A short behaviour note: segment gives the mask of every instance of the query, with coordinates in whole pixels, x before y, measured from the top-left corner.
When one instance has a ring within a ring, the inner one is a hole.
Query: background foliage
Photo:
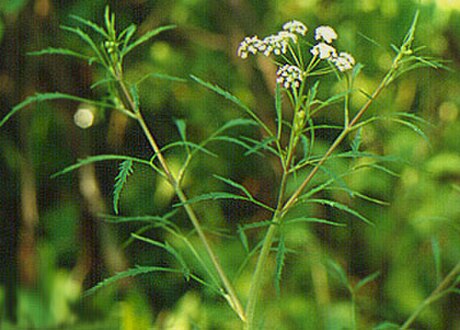
[[[101,22],[105,5],[109,2],[122,28],[134,21],[142,33],[160,25],[177,24],[177,29],[165,32],[127,58],[127,77],[135,81],[151,71],[188,78],[190,73],[224,87],[248,103],[267,122],[274,122],[274,64],[263,59],[242,61],[236,57],[237,45],[246,35],[275,33],[286,20],[298,19],[311,28],[324,23],[337,29],[342,44],[365,66],[357,84],[365,90],[373,90],[391,61],[390,43],[399,44],[417,7],[422,11],[415,43],[427,46],[426,53],[452,60],[451,71],[420,70],[409,73],[387,90],[372,109],[381,113],[410,112],[433,124],[424,126],[429,143],[409,129],[386,121],[365,129],[362,134],[364,150],[393,155],[398,161],[387,163],[392,173],[367,170],[346,179],[349,186],[390,203],[382,207],[332,192],[333,198],[352,206],[377,224],[372,228],[345,214],[318,206],[310,211],[347,224],[347,228],[316,225],[289,227],[286,232],[287,245],[296,252],[288,255],[280,297],[272,299],[273,291],[267,289],[267,322],[288,329],[316,329],[322,321],[327,329],[342,329],[349,324],[350,295],[331,265],[323,262],[327,257],[342,266],[351,284],[379,270],[380,276],[357,292],[360,328],[367,329],[384,320],[402,323],[460,258],[460,122],[459,118],[460,6],[454,1],[371,0],[367,1],[221,1],[199,0],[158,1],[93,1],[5,0],[0,3],[0,116],[4,116],[13,106],[35,92],[58,91],[86,97],[101,97],[102,89],[89,89],[100,73],[83,63],[60,57],[28,57],[25,53],[51,46],[79,49],[85,45],[58,27],[71,24],[70,14]],[[142,329],[154,324],[186,329],[195,326],[233,329],[238,322],[224,304],[197,284],[170,273],[141,276],[114,284],[91,296],[82,298],[81,293],[106,277],[134,265],[165,265],[172,260],[161,251],[139,241],[129,241],[130,233],[142,227],[134,222],[114,226],[97,215],[111,212],[113,185],[119,164],[106,162],[52,180],[50,175],[88,155],[116,153],[148,157],[150,150],[140,131],[117,113],[95,109],[95,124],[86,130],[75,125],[73,115],[84,105],[62,101],[36,105],[18,114],[0,130],[0,222],[1,256],[0,325],[19,328],[70,327],[81,329]],[[149,125],[163,144],[180,138],[173,119],[187,120],[189,140],[199,142],[228,120],[240,116],[232,104],[193,83],[175,83],[150,78],[141,85],[140,96]],[[215,173],[239,181],[260,200],[272,205],[277,179],[272,163],[257,156],[244,157],[242,148],[215,144],[211,147],[221,158],[203,157],[194,162],[185,183],[189,195],[228,188],[210,174]],[[237,225],[266,219],[264,212],[243,203],[226,202],[219,207],[212,203],[198,204],[198,211],[209,229],[226,229],[212,237],[226,268],[232,269],[245,252],[239,240],[228,237],[237,232]],[[139,167],[128,181],[119,200],[120,215],[152,215],[168,213],[173,194],[163,181]],[[450,295],[425,311],[416,323],[416,329],[459,329],[460,296]],[[339,123],[341,116],[332,109],[319,119],[326,124]],[[243,293],[250,274],[244,272],[233,280]],[[149,230],[148,235],[159,240],[173,240],[160,230]],[[335,137],[326,131],[319,138],[324,147]],[[346,167],[346,163],[337,158],[334,167]],[[326,91],[337,88],[332,78]],[[234,134],[258,134],[248,129]],[[383,46],[374,45],[366,36]],[[185,218],[180,225],[189,227]]]

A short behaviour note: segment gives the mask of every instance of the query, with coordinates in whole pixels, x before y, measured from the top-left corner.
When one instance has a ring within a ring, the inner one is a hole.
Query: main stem
[[[192,207],[188,203],[188,199],[170,169],[167,162],[162,153],[156,141],[146,123],[141,113],[137,108],[133,99],[121,77],[120,73],[118,73],[117,78],[118,82],[125,97],[141,128],[159,161],[166,175],[168,182],[170,183],[183,206],[199,237],[202,242],[221,281],[226,291],[226,297],[231,306],[244,323],[246,319],[242,305],[231,283],[223,269],[217,256],[211,246],[203,230],[196,214]]]

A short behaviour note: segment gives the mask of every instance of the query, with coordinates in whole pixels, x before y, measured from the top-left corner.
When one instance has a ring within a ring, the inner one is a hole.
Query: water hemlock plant
[[[182,274],[186,280],[197,281],[225,300],[241,321],[241,327],[250,330],[261,328],[263,304],[260,297],[267,276],[274,279],[274,292],[281,290],[283,270],[289,248],[283,235],[285,227],[302,223],[318,223],[336,226],[344,226],[340,222],[311,215],[293,216],[295,206],[303,204],[321,204],[349,214],[371,227],[373,222],[346,204],[321,196],[321,192],[332,189],[345,190],[350,196],[362,198],[375,203],[382,202],[343,185],[341,179],[358,171],[359,167],[353,167],[342,173],[331,173],[325,165],[335,157],[357,158],[366,157],[374,161],[366,165],[389,172],[380,162],[385,156],[375,155],[361,150],[362,130],[377,120],[392,120],[407,126],[426,139],[415,116],[407,113],[396,113],[391,117],[379,115],[376,108],[370,116],[364,116],[384,90],[397,78],[408,71],[421,67],[442,68],[441,61],[420,55],[421,48],[414,47],[414,41],[418,12],[415,16],[400,46],[392,46],[395,54],[391,65],[379,84],[372,93],[366,93],[355,87],[355,81],[363,67],[350,53],[335,49],[334,42],[339,36],[333,28],[325,25],[317,27],[309,35],[309,29],[303,22],[291,21],[284,24],[281,31],[261,39],[257,36],[247,37],[240,44],[236,54],[243,60],[253,56],[271,57],[277,66],[274,100],[275,123],[266,123],[246,104],[225,89],[192,75],[191,80],[205,88],[222,96],[242,110],[244,117],[227,122],[213,134],[200,143],[188,142],[185,121],[177,119],[176,124],[181,140],[161,147],[144,118],[138,92],[138,83],[129,82],[124,75],[124,60],[135,48],[174,26],[162,26],[135,39],[136,25],[131,25],[118,33],[115,24],[115,16],[107,7],[105,13],[105,26],[101,26],[77,16],[71,17],[83,27],[62,26],[64,30],[76,35],[91,49],[91,55],[64,48],[49,48],[31,53],[31,55],[62,55],[77,58],[102,69],[106,76],[91,87],[106,88],[108,97],[101,100],[93,100],[59,92],[35,94],[14,107],[0,122],[0,127],[18,111],[33,103],[59,99],[72,100],[123,113],[138,124],[151,148],[151,158],[143,159],[125,155],[96,155],[83,159],[54,175],[62,175],[91,163],[108,160],[119,162],[119,173],[114,179],[113,200],[114,215],[104,217],[114,222],[144,221],[155,225],[182,241],[189,251],[189,261],[172,243],[156,241],[139,233],[132,234],[132,238],[164,250],[174,258],[176,267],[137,266],[108,278],[89,290],[89,294],[122,278],[155,272],[168,272]],[[183,187],[183,180],[193,158],[199,153],[215,155],[207,146],[214,141],[236,144],[246,149],[246,154],[261,153],[275,158],[281,171],[273,206],[257,199],[239,182],[217,175],[213,177],[240,193],[214,192],[189,197]],[[271,217],[265,221],[239,225],[236,233],[248,254],[238,272],[255,262],[247,295],[244,300],[221,263],[194,208],[195,204],[204,201],[219,202],[226,199],[252,203],[270,213]],[[171,186],[179,202],[171,206],[171,212],[162,216],[119,216],[119,202],[125,184],[136,171],[136,166],[145,166],[153,171]],[[406,330],[426,306],[455,289],[460,271],[459,263],[401,327]],[[379,276],[378,271],[351,285],[345,272],[338,263],[331,261],[328,266],[339,278],[350,294],[352,305],[352,328],[357,329],[356,294],[358,290]],[[205,256],[201,255],[190,239],[174,221],[178,209],[184,210],[206,252]],[[341,126],[315,124],[318,114],[341,103],[343,122]],[[315,132],[321,129],[332,129],[339,132],[323,154],[315,153]],[[343,91],[324,99],[320,99],[321,79],[327,75],[332,75],[344,86]],[[225,133],[238,126],[253,126],[262,132],[260,140],[232,136]],[[173,170],[166,153],[170,148],[183,148],[186,156],[180,168]],[[363,93],[367,99],[359,109],[351,109],[350,100],[355,93]],[[250,229],[264,231],[263,240],[251,243],[247,234]],[[148,76],[185,83],[189,80],[161,74],[152,73]],[[338,152],[338,146],[350,140],[349,151]],[[330,175],[320,183],[316,180],[320,171]],[[396,324],[385,322],[379,328],[399,328]],[[286,116],[285,108],[292,109],[292,116]]]

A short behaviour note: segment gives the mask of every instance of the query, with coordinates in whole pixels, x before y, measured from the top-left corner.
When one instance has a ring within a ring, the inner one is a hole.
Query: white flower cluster
[[[298,36],[306,36],[308,29],[303,23],[294,20],[283,24],[283,30],[273,35],[268,36],[263,39],[259,39],[258,36],[247,37],[241,42],[237,52],[238,56],[244,59],[250,54],[255,55],[259,52],[266,56],[273,54],[278,55],[285,54],[290,43],[296,44],[298,40]],[[319,42],[311,48],[310,52],[313,56],[313,60],[316,58],[320,60],[327,60],[334,65],[339,71],[343,72],[352,69],[355,64],[355,60],[349,53],[343,52],[338,53],[336,49],[330,44],[339,37],[336,32],[331,26],[320,26],[315,29],[315,39]],[[302,69],[297,66],[286,64],[278,69],[277,74],[277,81],[283,88],[299,88],[306,74]]]
[[[250,53],[254,55],[259,52],[263,53],[263,55],[268,56],[273,53],[276,55],[286,54],[289,42],[297,43],[297,34],[305,35],[308,29],[303,23],[296,21],[293,21],[283,24],[283,31],[281,31],[276,34],[268,36],[261,40],[256,36],[247,37],[241,42],[236,54],[243,59],[247,58]]]
[[[295,88],[299,88],[302,81],[306,73],[296,66],[286,64],[282,67],[277,70],[277,82],[283,87],[287,89],[291,87]]]
[[[310,51],[314,57],[318,57],[322,60],[327,59],[336,66],[339,71],[343,72],[352,69],[355,64],[355,60],[350,54],[345,52],[340,52],[337,56],[337,52],[334,47],[330,45],[332,41],[337,39],[337,34],[334,29],[328,26],[319,26],[315,31],[315,39],[320,41],[317,45],[313,46]]]

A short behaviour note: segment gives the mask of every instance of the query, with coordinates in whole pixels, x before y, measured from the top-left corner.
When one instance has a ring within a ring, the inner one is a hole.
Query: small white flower
[[[352,69],[355,63],[355,59],[350,54],[345,52],[341,52],[338,57],[334,57],[329,60],[336,66],[339,71],[343,72]]]
[[[252,36],[254,37],[245,37],[245,39],[241,42],[239,47],[237,51],[237,55],[243,59],[247,58],[249,54],[250,53],[254,55],[264,47],[263,41],[259,40],[257,36]]]
[[[295,88],[299,88],[301,83],[303,80],[305,73],[301,69],[296,66],[286,64],[282,67],[277,70],[277,76],[278,76],[276,81],[283,87],[287,89],[291,87]]]
[[[293,33],[297,33],[304,36],[308,30],[308,28],[302,23],[298,21],[294,20],[289,22],[288,22],[283,25],[283,30]]]
[[[323,40],[327,43],[330,44],[333,40],[337,39],[337,34],[334,29],[329,26],[319,26],[315,31],[315,40]]]
[[[335,48],[325,43],[321,42],[311,48],[310,52],[311,52],[313,56],[317,56],[321,59],[325,59],[330,58],[337,57],[337,53]]]

